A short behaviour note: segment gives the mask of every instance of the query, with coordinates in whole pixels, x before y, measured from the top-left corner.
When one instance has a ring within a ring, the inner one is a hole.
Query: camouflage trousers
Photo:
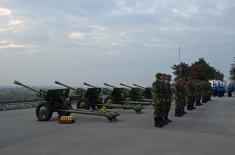
[[[186,104],[186,100],[185,96],[177,96],[175,102],[175,109],[177,110],[181,110],[185,108]]]
[[[169,97],[165,99],[163,109],[163,113],[164,117],[166,114],[167,116],[170,110],[172,101],[171,97]]]
[[[208,94],[204,93],[202,95],[202,103],[208,102],[207,101],[207,95]]]
[[[208,92],[207,95],[208,96],[207,99],[209,102],[211,99],[212,93],[210,92]]]
[[[187,107],[194,107],[195,99],[195,97],[193,96],[188,96]]]
[[[196,98],[196,105],[202,104],[201,103],[201,95],[197,95]]]
[[[160,119],[161,117],[162,119],[163,113],[162,115],[163,104],[163,100],[153,100],[154,114],[154,118]]]

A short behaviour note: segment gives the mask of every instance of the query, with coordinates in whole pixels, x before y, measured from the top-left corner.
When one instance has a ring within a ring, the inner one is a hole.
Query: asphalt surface
[[[76,115],[76,123],[71,125],[62,125],[57,122],[55,113],[52,120],[47,122],[37,122],[33,109],[9,111],[0,112],[0,155],[42,155],[47,154],[54,155],[94,155],[104,155],[108,154],[117,155],[146,155],[154,154],[193,155],[206,154],[216,155],[227,154],[235,155],[235,97],[229,98],[226,97],[222,98],[216,98],[193,111],[188,113],[185,117],[177,118],[173,116],[173,110],[170,116],[173,122],[161,129],[153,127],[153,111],[151,107],[143,110],[143,114],[137,114],[133,111],[114,110],[121,113],[117,122],[108,122],[105,118],[101,117],[82,115]]]

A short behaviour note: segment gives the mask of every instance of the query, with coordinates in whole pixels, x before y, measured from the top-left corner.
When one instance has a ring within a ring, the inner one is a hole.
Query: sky
[[[235,0],[140,0],[46,0],[0,0],[0,85],[12,85],[13,80],[18,80],[31,85],[52,85],[55,80],[74,85],[81,85],[84,81],[98,86],[102,86],[104,82],[117,85],[121,82],[128,84],[137,83],[146,86],[151,85],[157,72],[172,74],[171,65],[179,63],[178,52],[179,46],[181,46],[181,61],[191,64],[199,58],[203,58],[226,75],[226,80],[229,75],[230,65],[233,61],[235,45]]]

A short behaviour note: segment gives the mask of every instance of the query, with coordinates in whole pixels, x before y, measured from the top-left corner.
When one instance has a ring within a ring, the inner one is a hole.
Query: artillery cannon
[[[90,87],[94,88],[98,88],[96,86],[89,84],[85,82],[83,84]]]
[[[86,97],[89,95],[87,90],[80,88],[74,88],[65,84],[62,83],[58,81],[54,81],[56,82],[54,83],[65,87],[74,91],[76,95],[77,95],[79,96],[75,99],[79,100],[77,102],[77,109],[85,109],[89,110],[90,108],[95,109],[93,108],[92,108],[91,104],[88,103],[91,103],[86,100]]]
[[[125,88],[118,88],[106,83],[103,84],[105,85],[113,88],[112,93],[110,95],[105,101],[106,104],[110,103],[117,104],[133,105],[138,105],[142,107],[143,110],[143,106],[148,105],[151,103],[145,102],[141,102],[130,100],[128,100],[129,94],[128,96],[129,92],[127,93],[124,91],[130,91]]]
[[[140,88],[143,89],[145,89],[145,87],[135,84],[132,85]]]
[[[132,87],[122,83],[120,83],[120,85],[125,87],[129,88],[129,96],[131,101],[141,102],[139,103],[144,106],[152,105],[151,100],[147,100],[145,99],[143,93],[144,95],[144,91],[143,88],[136,87]]]
[[[93,91],[93,95],[92,93],[89,97],[89,99],[94,102],[92,103],[91,103],[93,106],[97,106],[95,107],[97,108],[105,107],[109,109],[115,108],[113,109],[123,109],[128,110],[132,109],[136,111],[138,114],[141,111],[142,107],[138,105],[130,105],[124,104],[126,105],[120,104],[114,104],[111,102],[105,102],[107,98],[103,100],[101,96],[101,90],[102,92],[101,88],[98,88],[92,85],[85,82],[84,81],[84,85],[91,87],[93,88],[89,88],[87,89],[90,90],[88,89],[93,90],[91,89],[96,90],[100,90],[98,91]],[[110,93],[113,91],[109,90],[109,94]]]
[[[81,96],[82,94],[85,90],[86,89],[78,88],[74,88],[70,86],[64,84],[58,81],[54,81],[56,82],[54,83],[65,87],[74,91],[77,95]]]
[[[98,111],[79,109],[73,109],[71,105],[66,99],[67,98],[68,98],[69,93],[69,89],[62,89],[42,90],[38,90],[23,84],[17,81],[14,81],[14,84],[19,85],[28,89],[35,92],[38,96],[44,100],[43,102],[39,104],[36,108],[36,115],[39,121],[49,121],[52,116],[53,112],[57,112],[59,116],[68,116],[72,113],[81,114],[94,115],[107,117],[106,118],[111,121],[113,120],[116,120],[116,117],[120,114],[112,112],[111,112],[107,110],[102,110]]]
[[[152,88],[150,87],[144,87],[136,84],[132,84],[135,86],[143,90],[144,90],[143,93],[144,99],[140,99],[143,101],[152,101],[153,96],[152,95]]]
[[[122,83],[120,83],[120,85],[125,87],[129,88],[129,97],[130,99],[128,100],[136,101],[137,101],[137,100],[142,98],[142,92],[141,94],[142,90],[143,89],[137,88],[136,88],[126,85]]]

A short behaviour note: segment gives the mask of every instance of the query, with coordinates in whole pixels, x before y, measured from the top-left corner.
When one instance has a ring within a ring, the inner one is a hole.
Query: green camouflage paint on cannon
[[[132,87],[122,83],[120,83],[120,85],[126,87],[130,89],[128,89],[129,93],[129,101],[133,102],[131,101],[139,102],[139,104],[143,105],[141,106],[145,106],[154,105],[150,102],[152,101],[147,101],[145,100],[144,102],[143,98],[144,100],[143,95],[143,90],[137,87]]]
[[[136,113],[140,113],[143,108],[140,104],[134,104],[130,102],[125,100],[127,97],[126,93],[123,93],[124,89],[125,88],[118,88],[109,84],[105,83],[104,84],[104,85],[110,87],[114,89],[110,90],[112,89],[108,89],[109,90],[109,94],[107,94],[106,98],[104,100],[105,105],[115,105],[120,106],[121,109],[130,110],[132,109],[135,110]],[[108,88],[104,88],[106,89]]]
[[[104,83],[104,85],[112,88],[112,91],[109,95],[105,100],[106,105],[107,104],[110,103],[117,104],[132,105],[138,106],[137,105],[143,109],[143,106],[141,104],[144,102],[133,101],[127,100],[128,96],[127,95],[125,92],[123,94],[123,91],[127,91],[126,90],[125,88],[119,88],[106,83]]]
[[[141,111],[142,107],[140,105],[136,105],[122,104],[114,104],[111,102],[110,101],[106,102],[105,102],[107,98],[102,99],[102,97],[103,93],[101,96],[102,89],[101,91],[97,92],[98,93],[93,95],[93,96],[96,101],[93,105],[97,107],[98,108],[105,107],[109,109],[113,109],[111,108],[118,109],[131,110],[135,110],[136,113],[139,113]],[[100,89],[102,88],[98,88],[90,84],[86,83],[83,84],[90,87],[92,87],[94,89]],[[109,93],[111,93],[111,90],[109,90]]]
[[[93,108],[91,109],[95,110],[95,107],[91,105],[90,97],[92,93],[93,94],[100,91],[101,90],[96,90],[90,89],[86,90],[81,88],[74,88],[65,84],[62,83],[58,81],[54,81],[56,82],[54,83],[65,87],[74,91],[74,93],[78,95],[77,98],[77,109],[89,109]]]
[[[143,94],[143,99],[138,99],[141,101],[145,101],[152,102],[153,97],[152,94],[152,88],[150,87],[145,87],[135,84],[132,85],[135,86],[141,89],[142,89],[142,94],[143,92],[142,96]]]
[[[14,84],[19,85],[28,89],[36,93],[38,96],[44,100],[43,102],[39,104],[36,108],[36,115],[39,121],[47,121],[51,119],[53,112],[57,112],[59,116],[68,116],[72,113],[81,114],[92,115],[103,116],[107,118],[110,121],[116,120],[116,117],[120,115],[119,114],[114,112],[111,112],[107,110],[98,111],[81,109],[73,109],[70,103],[66,100],[68,97],[69,93],[69,89],[60,89],[42,90],[38,90],[23,84],[21,82],[15,81],[14,80]]]

